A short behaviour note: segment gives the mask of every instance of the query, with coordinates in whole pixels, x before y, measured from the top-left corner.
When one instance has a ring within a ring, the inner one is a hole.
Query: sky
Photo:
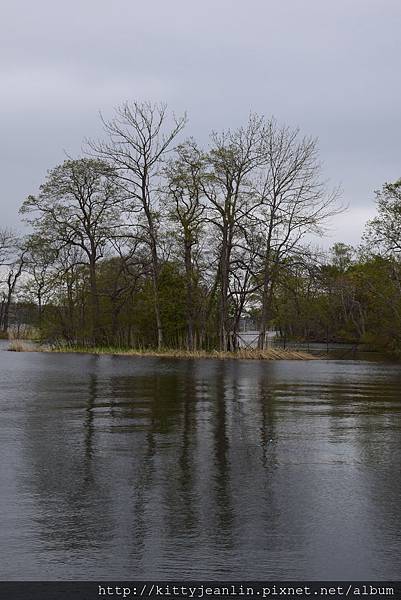
[[[70,0],[64,3],[51,0],[1,0],[0,65],[1,80],[0,143],[0,227],[20,228],[18,210],[27,195],[36,193],[48,170],[67,158],[81,156],[84,137],[98,138],[102,133],[99,112],[110,118],[115,107],[127,100],[165,101],[176,114],[188,113],[187,133],[206,145],[210,131],[243,125],[251,111],[263,114],[318,138],[324,177],[342,188],[342,201],[349,209],[334,219],[322,245],[327,246],[337,241],[358,244],[366,220],[375,215],[374,192],[385,182],[401,178],[401,4],[400,0],[155,0],[148,2],[133,0]]]

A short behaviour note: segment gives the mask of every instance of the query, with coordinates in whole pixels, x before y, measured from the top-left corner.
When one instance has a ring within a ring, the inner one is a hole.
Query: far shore
[[[11,340],[9,346],[8,351],[19,352],[30,352],[71,353],[101,355],[120,356],[168,358],[181,359],[211,359],[226,360],[230,359],[241,360],[320,360],[326,358],[325,356],[318,356],[302,351],[269,348],[264,350],[252,349],[240,349],[235,352],[209,351],[195,351],[172,349],[153,350],[151,349],[142,350],[107,347],[92,347],[65,345],[49,346],[43,346],[19,340]]]

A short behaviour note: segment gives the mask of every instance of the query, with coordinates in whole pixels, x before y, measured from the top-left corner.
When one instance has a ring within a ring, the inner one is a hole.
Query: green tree
[[[381,189],[375,192],[376,196],[377,216],[368,222],[364,238],[369,248],[374,251],[382,253],[385,255],[399,256],[401,252],[401,178],[394,183],[385,183]]]
[[[77,258],[78,262],[86,266],[89,270],[90,292],[90,309],[91,331],[90,336],[93,343],[101,342],[100,321],[100,309],[97,279],[97,264],[104,255],[111,239],[119,231],[123,197],[116,183],[116,174],[114,169],[104,160],[83,158],[78,160],[68,160],[50,171],[37,196],[29,196],[22,205],[20,212],[33,227],[36,239],[43,239],[43,244],[53,248],[53,252],[59,253],[63,249],[74,247],[81,251]]]
[[[199,264],[198,257],[202,232],[206,225],[205,212],[205,205],[202,190],[202,181],[205,171],[205,158],[192,139],[177,148],[176,157],[168,163],[166,170],[167,183],[166,190],[166,199],[168,215],[173,227],[173,233],[176,243],[178,260],[183,264],[185,275],[187,335],[186,345],[189,350],[194,350],[196,343],[195,326],[199,312],[198,292]]]

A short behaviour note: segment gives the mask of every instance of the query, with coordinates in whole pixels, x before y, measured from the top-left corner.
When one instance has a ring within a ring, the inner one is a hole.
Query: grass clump
[[[8,351],[15,352],[33,352],[38,350],[38,348],[37,348],[31,344],[28,344],[21,340],[19,340],[15,339],[15,340],[10,341],[9,345],[7,349]]]

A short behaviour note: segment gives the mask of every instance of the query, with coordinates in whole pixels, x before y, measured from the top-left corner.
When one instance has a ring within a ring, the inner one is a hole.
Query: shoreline
[[[301,361],[326,359],[328,357],[321,355],[313,355],[307,352],[294,350],[275,349],[271,348],[265,350],[249,349],[241,349],[236,352],[210,351],[195,351],[168,349],[160,350],[140,350],[109,347],[60,346],[56,347],[37,346],[28,344],[23,341],[18,340],[10,341],[10,346],[6,351],[15,352],[35,352],[58,353],[84,354],[114,356],[128,356],[142,358],[166,358],[194,360],[199,359],[232,360],[297,360]]]

